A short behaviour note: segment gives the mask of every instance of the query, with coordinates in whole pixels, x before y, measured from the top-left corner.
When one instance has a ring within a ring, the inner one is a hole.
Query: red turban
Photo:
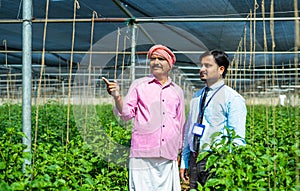
[[[176,62],[176,58],[174,54],[170,49],[165,46],[161,45],[155,45],[151,47],[148,52],[148,58],[152,57],[150,56],[154,54],[164,57],[167,60],[171,67],[173,67],[174,63]]]

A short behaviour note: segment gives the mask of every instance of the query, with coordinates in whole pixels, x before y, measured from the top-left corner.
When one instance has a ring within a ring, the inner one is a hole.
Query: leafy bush
[[[32,107],[32,153],[23,152],[25,147],[22,143],[22,105],[6,104],[0,106],[0,155],[0,191],[25,190],[47,191],[80,190],[102,191],[107,190],[128,190],[128,173],[127,169],[128,149],[130,147],[131,123],[119,122],[112,112],[112,105],[91,106],[79,109],[79,116],[73,117],[74,110],[78,110],[77,106],[71,106],[70,117],[67,117],[68,107],[55,102],[52,102],[39,106],[39,115],[36,121],[36,108]],[[220,191],[234,190],[299,190],[299,185],[296,185],[296,179],[299,174],[299,158],[300,154],[299,145],[299,133],[297,108],[289,107],[282,107],[250,106],[247,118],[246,146],[235,147],[233,140],[237,138],[234,131],[227,129],[229,136],[223,136],[221,140],[212,145],[212,152],[200,154],[200,158],[209,155],[207,167],[213,166],[212,174],[214,174],[202,188],[199,184],[199,190],[208,190],[212,187]],[[31,160],[32,164],[23,168],[25,159]],[[95,114],[86,116],[85,110],[92,110]],[[67,140],[67,124],[69,129],[69,140]]]
[[[247,129],[246,146],[235,146],[234,139],[239,138],[232,129],[225,128],[229,136],[222,136],[222,139],[211,144],[212,152],[205,152],[200,154],[198,160],[208,157],[207,168],[212,167],[212,176],[203,187],[199,183],[199,190],[210,190],[210,188],[224,191],[228,190],[232,191],[245,190],[298,190],[300,185],[296,185],[297,169],[299,174],[299,163],[297,165],[297,157],[299,162],[299,147],[295,138],[300,136],[294,123],[300,117],[295,115],[295,111],[290,108],[282,107],[275,108],[275,113],[268,113],[271,115],[262,115],[264,112],[257,112],[263,110],[265,106],[256,106],[253,119],[248,114],[247,123]],[[266,128],[266,120],[269,118],[270,127]],[[213,135],[213,139],[222,133],[219,132]],[[253,120],[255,126],[251,126],[251,120]]]
[[[61,105],[53,102],[39,107],[38,129],[34,128],[36,127],[35,114],[36,108],[33,107],[32,119],[32,138],[37,132],[37,140],[32,142],[32,156],[22,151],[27,147],[22,144],[22,118],[21,114],[22,108],[20,105],[10,105],[8,104],[1,106],[1,127],[2,137],[0,137],[0,191],[17,190],[72,190],[127,190],[127,185],[128,173],[126,167],[108,161],[99,153],[95,152],[91,145],[84,141],[82,135],[77,126],[74,118],[70,117],[69,127],[70,131],[69,135],[70,139],[68,143],[66,140],[67,106]],[[105,112],[105,115],[100,114],[101,118],[88,121],[87,125],[94,127],[89,129],[89,136],[93,135],[97,138],[97,131],[92,131],[95,130],[108,132],[112,130],[117,131],[111,135],[118,140],[122,132],[127,145],[130,138],[130,131],[120,127],[112,113],[112,106],[105,105],[103,108],[98,107],[99,112]],[[32,165],[27,165],[23,172],[24,159],[32,159]],[[10,114],[2,109],[11,110]],[[122,162],[128,160],[126,155]],[[114,152],[111,150],[107,151],[107,153]],[[101,137],[97,139],[101,142]],[[104,146],[104,150],[108,148]],[[98,144],[95,146],[102,146]]]

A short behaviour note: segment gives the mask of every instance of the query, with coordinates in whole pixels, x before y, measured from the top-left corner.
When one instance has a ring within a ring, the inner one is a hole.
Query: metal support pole
[[[185,93],[186,89],[186,81],[184,81],[183,86],[183,90]]]
[[[182,83],[181,85],[181,83],[183,75],[180,74],[178,83],[181,88]]]
[[[62,97],[65,98],[65,89],[64,78],[62,81]]]
[[[135,79],[135,60],[136,46],[135,37],[136,25],[133,23],[132,22],[131,28],[132,34],[131,49],[131,69],[132,79],[130,80],[134,81]]]
[[[37,104],[38,89],[38,88],[37,85],[38,87],[36,75],[34,78],[34,106],[38,105]]]
[[[23,51],[22,56],[22,124],[23,132],[25,136],[22,141],[27,146],[24,152],[31,152],[31,114],[32,110],[31,105],[31,97],[32,91],[31,93],[32,81],[31,67],[32,61],[32,0],[23,0],[23,34],[22,47]],[[26,165],[31,165],[31,160],[25,159],[23,166],[23,172],[25,172]]]

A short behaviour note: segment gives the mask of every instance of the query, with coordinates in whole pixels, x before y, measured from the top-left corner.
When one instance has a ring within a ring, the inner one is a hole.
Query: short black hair
[[[223,50],[213,49],[214,50],[210,50],[203,53],[200,57],[200,61],[203,59],[201,58],[211,55],[213,56],[215,60],[219,67],[220,66],[224,66],[224,71],[222,75],[223,78],[225,78],[229,64],[229,60],[228,56]]]

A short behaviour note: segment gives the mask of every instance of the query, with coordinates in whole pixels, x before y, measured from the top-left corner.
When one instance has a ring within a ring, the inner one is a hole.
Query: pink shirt
[[[123,100],[122,114],[118,113],[116,108],[115,111],[123,120],[129,120],[134,118],[134,123],[132,131],[131,147],[130,152],[130,157],[161,157],[172,160],[176,160],[178,155],[178,150],[182,148],[183,130],[185,120],[184,103],[184,96],[181,88],[170,80],[163,86],[152,76],[151,76],[138,79],[134,81],[129,90],[127,95]]]

